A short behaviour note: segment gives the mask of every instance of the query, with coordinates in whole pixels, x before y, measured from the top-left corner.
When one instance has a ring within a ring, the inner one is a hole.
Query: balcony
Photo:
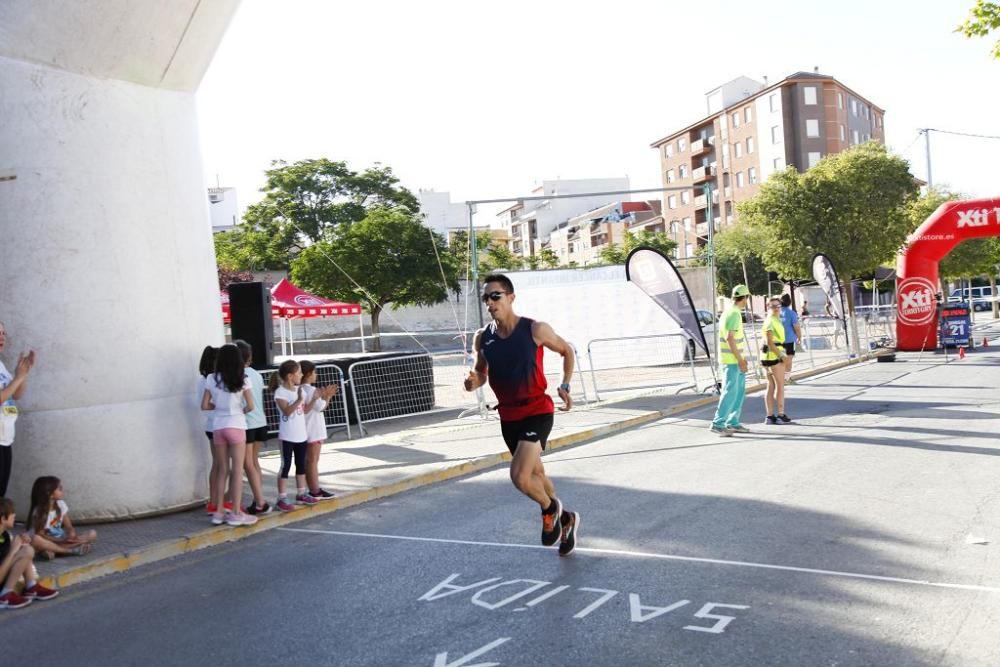
[[[704,182],[712,177],[712,169],[710,165],[706,165],[695,169],[691,172],[692,176],[692,181],[695,183]]]
[[[702,194],[695,197],[694,201],[695,210],[707,208],[707,200],[706,195]],[[719,199],[717,191],[712,191],[712,201],[713,205],[718,205]]]
[[[702,153],[710,149],[711,147],[708,140],[700,139],[691,142],[690,146],[690,150],[692,155],[697,155]]]

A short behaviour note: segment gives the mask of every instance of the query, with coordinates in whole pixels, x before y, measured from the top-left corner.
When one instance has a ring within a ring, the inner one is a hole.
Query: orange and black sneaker
[[[555,511],[550,514],[542,512],[542,533],[541,542],[543,546],[553,546],[560,538],[561,532],[560,519],[563,510],[561,501],[554,499],[555,505]]]
[[[559,556],[568,556],[573,552],[576,546],[578,532],[580,524],[580,514],[576,512],[568,512],[569,520],[562,524],[561,539],[559,547]]]

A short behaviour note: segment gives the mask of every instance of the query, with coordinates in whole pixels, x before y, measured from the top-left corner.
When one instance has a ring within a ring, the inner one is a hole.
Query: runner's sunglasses
[[[488,304],[491,300],[495,302],[500,300],[504,294],[506,294],[509,292],[501,291],[493,291],[482,296],[483,303]]]

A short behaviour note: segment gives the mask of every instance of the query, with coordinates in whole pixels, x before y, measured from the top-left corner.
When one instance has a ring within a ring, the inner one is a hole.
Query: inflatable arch
[[[906,246],[897,258],[897,286],[896,293],[897,315],[897,349],[904,351],[915,351],[937,348],[937,298],[939,281],[938,264],[954,247],[964,240],[981,237],[1000,236],[1000,198],[947,202],[943,204],[908,238]]]

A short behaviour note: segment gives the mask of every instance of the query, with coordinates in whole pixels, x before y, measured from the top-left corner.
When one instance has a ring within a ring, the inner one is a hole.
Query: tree
[[[291,277],[296,284],[319,295],[343,301],[360,302],[371,315],[371,330],[375,340],[374,350],[379,350],[379,319],[384,309],[391,304],[393,309],[409,305],[432,305],[447,300],[449,290],[458,292],[458,262],[447,250],[445,239],[422,224],[416,214],[401,208],[378,207],[371,210],[365,218],[349,225],[339,225],[330,232],[330,237],[304,248],[291,263]]]
[[[715,250],[716,278],[717,294],[728,296],[735,285],[745,283],[752,294],[768,294],[768,272],[760,256],[760,241],[755,233],[745,224],[741,222],[714,235],[713,242]],[[697,248],[696,252],[701,264],[707,264],[708,245]]]
[[[612,242],[602,247],[599,253],[600,261],[605,264],[624,264],[628,256],[635,248],[643,246],[652,248],[669,257],[677,247],[676,242],[671,239],[663,232],[653,232],[648,229],[642,229],[635,233],[627,230],[624,233],[624,238],[621,246]]]
[[[598,254],[599,259],[602,264],[607,264],[611,265],[624,264],[627,258],[627,254],[623,247],[613,242],[603,245]]]
[[[500,243],[494,243],[489,246],[484,257],[480,263],[480,273],[482,274],[498,270],[505,270],[514,271],[522,269],[524,265],[524,260],[520,257],[513,254],[506,244]]]
[[[220,291],[228,289],[230,284],[236,282],[252,282],[254,278],[253,274],[248,271],[237,271],[218,267],[217,272],[219,287]]]
[[[408,214],[417,214],[419,205],[413,194],[401,186],[389,167],[373,166],[359,173],[350,169],[345,162],[323,159],[304,160],[291,164],[278,160],[265,172],[267,180],[261,191],[266,194],[261,201],[249,206],[244,216],[245,225],[238,229],[222,248],[227,251],[224,261],[238,261],[241,268],[257,268],[280,269],[288,267],[294,256],[310,244],[326,240],[336,228],[361,221],[375,208],[403,211]]]
[[[551,269],[556,268],[559,264],[559,259],[557,254],[550,248],[543,248],[539,254],[540,261],[543,268]]]
[[[788,279],[811,277],[810,260],[817,252],[830,256],[843,280],[871,273],[879,264],[891,260],[903,244],[912,227],[906,206],[917,197],[919,188],[903,158],[889,154],[883,146],[875,142],[868,142],[822,160],[812,168],[801,174],[791,169],[774,173],[763,185],[757,195],[737,205],[739,215],[759,244],[759,254],[765,266]]]
[[[462,276],[467,274],[471,275],[470,248],[468,231],[458,231],[452,233],[448,251],[454,256]],[[491,232],[487,230],[480,230],[476,232],[477,251],[481,265],[486,250],[495,241]]]
[[[1000,4],[981,0],[977,0],[965,21],[954,30],[963,34],[968,38],[984,37],[994,30],[1000,29]],[[992,53],[993,58],[1000,59],[1000,39],[994,45]]]

